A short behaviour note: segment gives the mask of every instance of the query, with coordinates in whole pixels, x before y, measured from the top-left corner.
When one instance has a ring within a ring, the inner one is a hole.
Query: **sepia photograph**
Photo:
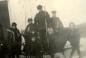
[[[85,58],[86,56],[86,21],[86,0],[0,0],[0,58]]]

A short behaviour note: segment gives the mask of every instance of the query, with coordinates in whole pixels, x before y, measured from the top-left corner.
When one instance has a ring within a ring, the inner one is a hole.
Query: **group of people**
[[[38,5],[37,8],[38,12],[39,11],[36,15],[34,19],[34,23],[33,24],[33,19],[31,18],[28,19],[28,24],[25,30],[23,35],[22,35],[17,27],[17,24],[14,22],[10,28],[6,29],[7,33],[8,37],[7,35],[7,41],[6,39],[7,46],[9,49],[8,48],[9,56],[11,58],[15,58],[15,56],[18,58],[19,58],[19,54],[21,53],[21,44],[22,46],[21,41],[22,37],[20,36],[24,36],[25,40],[25,44],[24,51],[26,51],[27,56],[29,53],[29,55],[34,53],[36,54],[38,53],[38,55],[41,55],[40,52],[46,51],[47,52],[49,48],[49,39],[47,39],[47,37],[48,35],[57,34],[57,33],[61,35],[60,33],[64,30],[64,27],[60,19],[58,19],[60,18],[56,16],[56,11],[54,11],[56,10],[52,11],[52,16],[51,18],[47,11],[44,11],[42,5]],[[71,53],[72,55],[74,51],[77,50],[80,55],[79,45],[80,41],[78,40],[80,40],[80,36],[78,32],[75,27],[75,24],[74,23],[70,23],[68,30],[69,40],[71,43],[72,47],[73,46],[72,50],[73,48],[73,52]],[[2,47],[4,45],[1,43],[1,39],[2,39],[0,36],[0,42]],[[0,49],[0,55],[2,51]],[[34,44],[34,45],[31,44],[35,43]],[[35,48],[36,46],[38,48]],[[36,44],[37,42],[37,46]],[[32,48],[33,46],[34,48]],[[37,52],[39,51],[39,53]],[[2,56],[1,54],[0,56]],[[72,37],[69,37],[70,36]],[[40,44],[42,45],[39,45]]]
[[[36,15],[34,19],[34,22],[34,24],[32,20],[33,20],[32,18],[30,18],[28,19],[28,23],[29,23],[26,28],[24,36],[25,35],[27,35],[28,34],[30,38],[30,33],[32,37],[32,35],[34,32],[38,35],[34,35],[37,37],[37,36],[41,38],[40,42],[42,43],[40,43],[43,51],[47,51],[49,47],[47,46],[49,46],[48,41],[50,40],[47,39],[48,33],[57,33],[63,29],[63,25],[59,18],[59,17],[56,16],[56,11],[52,11],[52,16],[51,18],[47,11],[44,11],[42,7],[42,5],[39,5],[37,8],[38,12],[39,11]],[[29,31],[29,34],[28,33]],[[27,40],[26,39],[26,41],[27,41]]]
[[[28,19],[28,22],[29,24],[27,26],[25,31],[25,34],[28,34],[29,31],[29,38],[31,33],[31,37],[33,37],[32,34],[34,34],[34,32],[37,32],[35,34],[37,34],[37,35],[35,35],[37,38],[41,38],[41,41],[40,41],[41,42],[41,46],[43,49],[42,50],[47,52],[50,52],[48,50],[50,48],[50,46],[52,47],[51,45],[53,44],[53,40],[54,40],[54,38],[52,38],[52,40],[50,40],[51,42],[49,42],[48,35],[50,35],[50,39],[53,34],[55,35],[55,34],[58,34],[56,36],[58,35],[57,39],[62,36],[62,33],[63,33],[63,35],[65,34],[67,34],[66,38],[68,38],[67,41],[69,41],[71,43],[71,46],[72,46],[72,52],[71,52],[71,56],[70,57],[72,57],[73,53],[77,50],[79,56],[80,57],[80,47],[79,47],[79,44],[80,44],[80,34],[77,28],[76,28],[76,25],[72,22],[69,24],[69,28],[64,28],[64,27],[61,21],[59,18],[59,17],[56,16],[56,11],[54,10],[54,11],[52,11],[52,17],[51,18],[47,11],[45,11],[43,10],[42,5],[40,5],[37,7],[37,9],[39,12],[36,15],[34,19],[34,23],[33,23],[33,19],[31,18]],[[67,29],[67,32],[64,32],[65,31],[65,29]],[[53,46],[56,45],[57,43],[55,44],[55,41]],[[37,51],[41,49],[39,47]],[[50,43],[52,44],[50,45]],[[64,39],[62,40],[63,41]],[[38,37],[37,36],[38,35]],[[65,37],[63,36],[63,37]],[[26,41],[28,41],[26,40]],[[52,49],[54,49],[52,48]],[[60,41],[61,42],[61,41]],[[59,44],[60,45],[60,44]],[[37,47],[37,46],[36,46]],[[55,48],[55,47],[54,47]],[[58,48],[58,47],[57,47]],[[52,53],[52,52],[51,53]]]

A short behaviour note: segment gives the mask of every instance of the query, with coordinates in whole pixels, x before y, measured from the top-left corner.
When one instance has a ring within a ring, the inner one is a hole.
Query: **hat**
[[[28,18],[28,22],[33,20],[32,19],[32,18]]]
[[[53,9],[52,13],[56,13],[55,9],[54,11]]]
[[[38,9],[42,9],[42,5],[38,5],[37,8]]]
[[[12,26],[16,26],[17,25],[14,21],[12,24]]]

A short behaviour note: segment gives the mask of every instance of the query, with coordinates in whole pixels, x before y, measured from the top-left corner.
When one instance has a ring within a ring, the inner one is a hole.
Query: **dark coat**
[[[34,20],[35,24],[36,25],[38,30],[42,30],[47,28],[46,27],[48,26],[48,24],[50,17],[48,13],[44,11],[40,11],[42,12],[37,13]]]
[[[79,29],[70,30],[69,28],[68,38],[70,42],[73,47],[77,47],[78,49],[80,42],[80,34],[78,30]]]
[[[60,17],[53,17],[50,19],[50,23],[49,24],[52,29],[53,27],[54,32],[55,30],[59,30],[63,29],[63,25],[60,19],[58,18]]]
[[[26,27],[24,35],[25,39],[25,43],[24,50],[26,54],[33,55],[39,52],[40,48],[40,44],[37,42],[40,40],[37,39],[37,35],[35,31],[35,27],[33,23],[30,24],[26,26],[28,27]],[[32,40],[34,37],[35,41]],[[33,34],[33,32],[34,32],[34,33]]]
[[[21,35],[18,29],[16,28],[17,29],[12,29],[12,30],[14,33],[15,39],[14,39],[16,43],[16,44],[20,44],[21,42]]]
[[[35,25],[32,23],[28,25],[27,26],[24,33],[26,35],[29,33],[35,32]]]
[[[8,32],[8,39],[7,37],[9,47],[9,51],[10,53],[14,53],[19,54],[21,50],[21,35],[18,29],[17,28],[15,29],[9,28],[7,32]]]
[[[36,34],[35,33],[35,27],[33,23],[32,23],[28,25],[27,26],[25,30],[24,35],[26,43],[30,43],[28,42],[30,41],[33,36],[34,38]],[[34,32],[34,33],[33,34],[33,32]]]

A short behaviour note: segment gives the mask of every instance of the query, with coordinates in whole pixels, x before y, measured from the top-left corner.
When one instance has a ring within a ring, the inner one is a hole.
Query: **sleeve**
[[[34,24],[37,25],[38,23],[38,15],[37,13],[34,19]]]
[[[76,30],[78,39],[79,38],[81,37],[80,32],[77,28]]]
[[[20,37],[21,37],[21,34],[18,28],[17,31],[17,36]]]
[[[39,19],[40,15],[38,14],[37,13],[34,19],[34,21],[35,31],[38,31],[38,27]]]
[[[46,12],[46,17],[45,15],[47,23],[47,27],[50,27],[51,20],[50,19],[50,14],[49,16],[48,12]]]
[[[25,35],[27,34],[28,26],[27,26],[24,32],[24,36]]]
[[[57,18],[57,28],[63,28],[63,25],[61,21],[60,22],[60,18]]]

